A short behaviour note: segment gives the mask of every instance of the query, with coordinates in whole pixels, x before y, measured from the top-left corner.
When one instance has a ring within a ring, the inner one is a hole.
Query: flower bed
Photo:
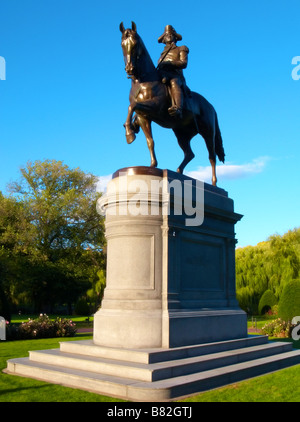
[[[25,322],[23,322],[19,325],[11,324],[7,323],[6,328],[6,340],[27,339],[43,338],[60,337],[70,337],[75,335],[77,331],[76,324],[70,320],[63,318],[58,317],[54,320],[50,320],[50,318],[45,314],[41,314],[37,319],[29,319]]]
[[[290,323],[292,322],[286,322],[279,318],[276,319],[265,324],[262,328],[262,333],[271,337],[286,338],[292,337],[291,336],[291,331],[296,326]]]

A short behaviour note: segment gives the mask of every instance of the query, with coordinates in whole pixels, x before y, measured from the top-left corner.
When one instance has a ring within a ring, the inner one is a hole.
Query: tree
[[[281,319],[287,322],[292,320],[294,316],[300,316],[300,279],[296,280],[292,280],[286,284],[283,290],[278,306],[278,314]]]
[[[300,229],[296,229],[289,231],[282,236],[274,235],[269,238],[271,252],[272,252],[273,269],[273,273],[280,275],[279,280],[279,284],[275,288],[277,296],[280,296],[284,288],[285,284],[293,279],[300,277]]]
[[[92,286],[86,293],[87,299],[86,299],[89,303],[92,310],[95,311],[98,309],[101,303],[103,296],[106,283],[106,277],[105,268],[101,269],[97,272],[97,277],[93,280],[92,285]]]
[[[277,299],[273,292],[269,289],[265,291],[260,299],[258,307],[258,310],[259,314],[263,314],[267,312],[269,310],[275,305],[277,304]]]
[[[22,252],[27,251],[27,249],[32,243],[33,237],[36,230],[30,222],[28,218],[28,209],[26,209],[25,203],[20,201],[13,197],[4,197],[0,191],[0,245],[8,251],[15,252]]]
[[[8,285],[6,275],[6,267],[5,263],[6,260],[3,252],[3,248],[1,248],[0,251],[0,316],[4,317],[7,321],[10,321],[11,317],[11,309],[8,292]]]
[[[91,247],[97,250],[102,250],[103,244],[103,220],[96,211],[96,202],[101,194],[96,191],[97,177],[90,174],[86,174],[79,169],[71,169],[60,161],[48,160],[43,162],[37,161],[33,163],[29,162],[26,167],[20,168],[23,179],[10,185],[10,190],[23,200],[31,214],[30,219],[32,224],[37,228],[36,239],[39,250],[49,256],[54,251],[63,248]]]
[[[91,174],[86,174],[78,168],[71,169],[60,161],[48,160],[27,163],[21,170],[21,181],[12,183],[9,187],[14,199],[15,206],[21,208],[22,212],[10,231],[11,237],[6,228],[2,234],[2,242],[14,252],[18,254],[19,259],[22,264],[22,279],[18,285],[18,293],[26,291],[27,299],[34,301],[37,312],[48,307],[52,307],[57,303],[68,303],[70,307],[78,297],[89,288],[92,279],[96,277],[97,271],[102,268],[105,261],[103,250],[105,241],[103,225],[103,218],[96,212],[96,202],[101,194],[96,191],[97,177]],[[24,238],[24,230],[18,231],[18,227],[27,227],[27,234]],[[10,237],[11,244],[7,244]]]
[[[19,264],[23,254],[30,244],[32,239],[32,227],[30,223],[26,218],[26,212],[22,204],[12,197],[5,197],[0,191],[0,315],[4,316],[9,320],[12,305],[16,302],[16,298],[18,289],[18,284],[20,280],[20,276],[23,272]]]
[[[236,254],[236,280],[237,296],[243,309],[248,309],[252,313],[258,312],[259,301],[266,290],[272,291],[278,301],[283,291],[284,287],[289,281],[300,277],[300,228],[289,231],[283,235],[273,235],[267,241],[259,243],[258,245],[237,249]]]

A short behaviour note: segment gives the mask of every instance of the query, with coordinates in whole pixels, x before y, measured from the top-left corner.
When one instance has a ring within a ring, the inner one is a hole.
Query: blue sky
[[[130,83],[126,76],[121,48],[120,21],[127,27],[134,21],[155,64],[163,47],[157,40],[167,24],[171,24],[183,37],[182,43],[189,47],[189,63],[185,73],[187,83],[192,90],[200,93],[213,104],[218,114],[226,156],[226,165],[218,163],[218,186],[226,190],[235,203],[235,211],[245,216],[235,227],[239,246],[254,245],[275,233],[280,234],[299,226],[300,80],[292,79],[293,57],[300,56],[299,31],[300,0],[251,0],[174,1],[165,3],[155,0],[148,2],[134,1],[64,0],[0,0],[0,55],[6,62],[6,80],[0,80],[0,190],[6,193],[6,184],[19,178],[19,168],[28,161],[51,159],[61,160],[66,164],[97,175],[104,182],[111,173],[123,167],[151,164],[144,134],[140,132],[135,142],[127,146],[123,125],[127,112]],[[182,153],[172,131],[152,125],[159,167],[175,170],[182,160]],[[184,173],[210,181],[209,161],[203,139],[198,135],[191,144],[196,157],[186,168]]]

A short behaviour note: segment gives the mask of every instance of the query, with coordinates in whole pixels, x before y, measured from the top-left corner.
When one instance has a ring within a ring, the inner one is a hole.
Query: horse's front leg
[[[154,142],[152,134],[151,123],[151,121],[146,118],[141,116],[137,116],[138,123],[142,129],[145,135],[147,141],[147,145],[149,150],[151,159],[151,163],[150,166],[153,167],[157,167],[157,161],[154,148]]]
[[[126,139],[128,144],[130,144],[134,141],[136,137],[134,132],[132,128],[132,118],[135,108],[135,104],[134,106],[131,102],[128,108],[128,113],[126,121],[124,125],[125,129],[125,133]]]

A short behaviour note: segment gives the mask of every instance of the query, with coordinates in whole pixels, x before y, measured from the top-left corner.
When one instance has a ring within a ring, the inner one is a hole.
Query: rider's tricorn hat
[[[182,40],[182,36],[176,32],[172,25],[167,25],[165,28],[164,33],[158,38],[158,42],[161,43],[163,42],[164,37],[166,34],[172,32],[175,37],[177,42]]]

